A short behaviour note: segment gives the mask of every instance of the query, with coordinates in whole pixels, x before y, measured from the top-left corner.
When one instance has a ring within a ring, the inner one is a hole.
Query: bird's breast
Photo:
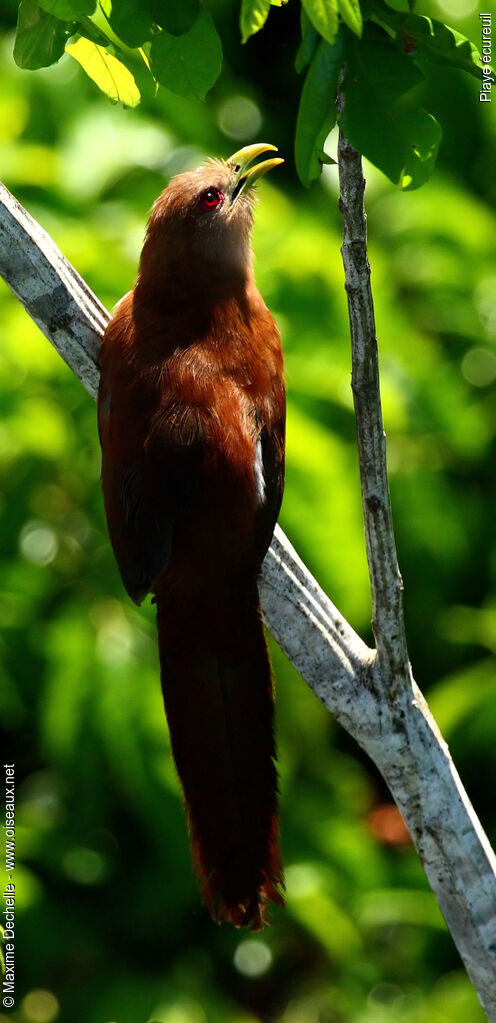
[[[219,493],[229,490],[232,498],[241,490],[244,502],[253,505],[264,501],[265,487],[262,450],[259,438],[262,426],[270,419],[271,409],[270,389],[266,381],[260,379],[260,371],[241,358],[238,349],[237,361],[227,362],[226,345],[220,353],[205,346],[199,346],[184,352],[176,352],[167,362],[161,377],[162,395],[158,416],[165,417],[167,430],[172,430],[180,444],[197,444],[202,450],[202,476],[205,487],[216,488]]]

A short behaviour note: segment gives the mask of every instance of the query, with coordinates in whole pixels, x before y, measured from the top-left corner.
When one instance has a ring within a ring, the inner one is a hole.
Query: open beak
[[[241,193],[249,188],[261,177],[274,167],[284,162],[282,158],[270,158],[248,169],[255,159],[262,154],[270,151],[277,152],[277,147],[266,143],[257,143],[243,148],[232,155],[227,162],[233,169],[233,174],[231,194],[231,202],[234,203]]]

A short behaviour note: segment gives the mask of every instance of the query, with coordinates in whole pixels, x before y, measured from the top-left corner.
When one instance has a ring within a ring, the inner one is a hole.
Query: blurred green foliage
[[[404,839],[384,784],[365,756],[337,726],[272,643],[277,690],[283,844],[287,873],[287,910],[274,912],[272,928],[254,937],[213,925],[202,908],[192,871],[179,787],[172,764],[161,700],[152,607],[138,610],[125,598],[107,541],[100,491],[95,409],[84,391],[3,284],[0,288],[0,536],[1,694],[6,757],[17,765],[17,996],[10,1023],[277,1023],[480,1023],[484,1018],[412,848]],[[299,33],[297,11],[272,9],[264,32],[241,48],[236,10],[225,0],[209,4],[222,35],[227,68],[204,105],[161,90],[134,112],[111,107],[68,57],[48,71],[20,72],[11,59],[16,4],[5,1],[1,14],[0,162],[3,177],[109,307],[132,285],[147,211],[170,174],[263,137],[278,145],[288,162],[261,188],[254,242],[259,286],[280,324],[285,344],[289,397],[287,488],[280,520],[299,552],[354,627],[369,641],[370,601],[362,532],[335,167],[326,168],[321,184],[308,193],[297,183],[291,157],[299,82],[292,71]],[[412,662],[488,833],[495,839],[496,491],[496,225],[493,210],[496,103],[479,109],[477,83],[453,75],[451,90],[430,84],[429,109],[442,109],[446,127],[435,177],[422,191],[404,195],[367,167],[370,253],[379,337],[392,495]],[[468,1],[445,0],[435,14],[477,40],[478,16]]]

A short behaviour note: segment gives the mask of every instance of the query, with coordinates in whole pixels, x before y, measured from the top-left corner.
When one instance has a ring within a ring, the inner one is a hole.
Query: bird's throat
[[[194,305],[207,309],[232,298],[241,300],[253,281],[253,258],[249,240],[226,236],[218,237],[212,231],[209,237],[205,231],[204,245],[189,245],[186,251],[176,244],[169,246],[165,244],[157,246],[150,237],[146,239],[141,258],[136,291],[138,296],[158,308],[168,309]]]

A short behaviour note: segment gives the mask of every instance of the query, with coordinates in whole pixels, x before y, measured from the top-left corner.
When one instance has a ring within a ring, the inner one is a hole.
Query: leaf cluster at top
[[[435,166],[442,127],[430,111],[423,108],[418,87],[434,73],[447,67],[463,70],[481,79],[480,59],[473,43],[439,21],[413,13],[411,0],[302,0],[301,19],[302,42],[295,61],[297,73],[306,70],[297,122],[295,147],[296,165],[301,180],[306,186],[316,179],[329,158],[324,151],[325,139],[338,118],[351,143],[394,182],[414,189],[426,181]],[[53,64],[67,51],[110,98],[127,106],[137,106],[141,97],[138,70],[140,64],[147,78],[179,95],[202,100],[218,78],[222,65],[222,46],[212,17],[199,0],[102,0],[98,8],[95,0],[21,0],[14,51],[15,61],[23,68],[35,69]],[[243,43],[263,27],[272,6],[283,7],[288,0],[241,0],[240,25]]]
[[[431,113],[423,108],[418,86],[440,68],[451,67],[468,72],[480,80],[481,72],[477,50],[469,40],[439,21],[410,12],[407,0],[391,0],[391,6],[380,0],[362,0],[361,12],[365,23],[354,28],[341,11],[342,22],[333,33],[324,34],[314,9],[328,6],[313,0],[303,0],[302,41],[296,60],[296,70],[300,72],[308,66],[299,109],[296,136],[296,162],[300,178],[306,185],[319,176],[323,163],[330,161],[323,150],[325,140],[338,118],[343,129],[354,146],[395,183],[401,183],[404,188],[416,188],[425,182],[434,168],[441,137],[441,125]],[[329,102],[329,97],[336,97],[339,88],[340,103]],[[392,9],[404,5],[407,10]]]
[[[119,101],[125,106],[135,106],[140,102],[141,92],[135,78],[137,59],[141,60],[157,85],[163,85],[179,95],[203,99],[220,74],[222,63],[222,46],[211,16],[197,0],[112,0],[97,6],[94,0],[20,0],[14,56],[19,67],[31,69],[49,66],[59,60],[65,50],[79,62],[86,72],[113,101]],[[75,40],[67,46],[70,36]]]

